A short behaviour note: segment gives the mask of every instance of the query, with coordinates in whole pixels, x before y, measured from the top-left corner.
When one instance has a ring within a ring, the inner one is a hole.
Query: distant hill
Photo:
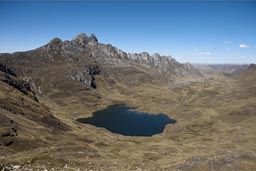
[[[215,73],[220,73],[225,75],[226,76],[230,77],[234,77],[238,75],[247,69],[248,65],[244,64],[195,64],[193,65],[201,71],[201,72],[206,73],[210,73],[208,74]]]
[[[256,64],[250,64],[247,69],[249,71],[256,71]]]

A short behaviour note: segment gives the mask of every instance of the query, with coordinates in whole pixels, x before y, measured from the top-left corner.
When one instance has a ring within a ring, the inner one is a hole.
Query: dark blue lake
[[[97,111],[93,113],[93,117],[85,118],[80,118],[76,120],[79,122],[105,128],[113,133],[116,133],[128,136],[151,136],[163,132],[164,128],[165,128],[166,124],[173,124],[177,121],[170,119],[167,115],[163,114],[159,114],[155,115],[146,113],[138,112],[134,109],[124,104],[120,104],[118,105],[112,105],[102,110]]]

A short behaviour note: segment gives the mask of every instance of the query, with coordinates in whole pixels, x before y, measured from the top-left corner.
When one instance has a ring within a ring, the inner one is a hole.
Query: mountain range
[[[59,38],[55,38],[45,45],[31,51],[0,54],[0,170],[131,170],[135,171],[144,170],[152,171],[181,170],[185,171],[192,170],[202,171],[223,170],[256,170],[255,145],[256,101],[256,69],[255,64],[239,66],[225,65],[194,66],[188,63],[183,64],[178,62],[171,56],[162,56],[156,53],[151,55],[147,52],[137,53],[127,53],[109,44],[99,43],[95,35],[88,36],[83,33],[78,35],[73,39],[63,41]],[[93,112],[114,104],[126,104],[142,112],[154,113],[164,113],[175,119],[177,123],[166,126],[163,133],[148,137],[129,137],[111,133],[105,129],[77,122],[77,118],[90,117]]]

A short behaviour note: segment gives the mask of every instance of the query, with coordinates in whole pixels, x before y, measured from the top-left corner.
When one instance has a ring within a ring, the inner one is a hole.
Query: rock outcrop
[[[88,37],[87,36],[85,33],[82,33],[78,35],[73,39],[72,40],[71,42],[81,45],[87,45],[87,44],[91,46],[95,46],[98,45],[98,41],[95,35],[93,34]]]
[[[0,72],[1,70],[2,74],[0,74],[0,80],[15,88],[26,95],[30,96],[32,98],[36,101],[38,101],[38,100],[34,92],[35,91],[32,91],[28,82],[18,79],[16,74],[9,68],[5,65],[1,63],[0,64]]]
[[[12,115],[19,115],[23,116],[28,119],[38,123],[47,127],[48,128],[53,128],[57,130],[69,130],[68,126],[60,121],[60,120],[54,117],[50,112],[48,107],[44,105],[39,103],[35,93],[31,89],[29,83],[25,81],[20,79],[10,68],[5,65],[0,63],[0,66],[4,66],[4,71],[1,67],[0,74],[0,95],[1,93],[0,102],[0,137],[10,137],[17,136],[18,129],[14,121],[6,116],[9,116],[2,113],[4,111],[14,114]],[[9,128],[6,132],[1,132],[1,126]],[[0,143],[1,145],[1,140]]]
[[[99,75],[100,74],[100,70],[98,65],[89,65],[89,74],[91,75],[91,79],[90,86],[91,87],[96,89],[97,87],[96,82],[95,75]]]
[[[0,71],[1,71],[7,74],[11,75],[15,77],[17,77],[17,75],[9,68],[5,65],[1,63],[0,64]]]
[[[101,71],[100,70],[99,66],[97,65],[89,65],[87,70],[78,71],[70,76],[71,79],[73,80],[77,80],[81,82],[86,84],[89,87],[93,88],[97,88],[96,83],[95,75],[99,75]]]

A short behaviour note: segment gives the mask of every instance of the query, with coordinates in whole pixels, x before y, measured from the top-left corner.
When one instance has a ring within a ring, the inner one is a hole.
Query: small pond
[[[163,132],[164,128],[165,128],[166,124],[173,124],[177,121],[170,119],[167,115],[163,114],[150,114],[146,113],[138,112],[134,109],[124,104],[119,104],[117,105],[113,105],[109,106],[105,109],[94,112],[92,117],[84,118],[80,118],[76,120],[79,122],[105,128],[113,133],[116,133],[128,136],[151,136]]]

